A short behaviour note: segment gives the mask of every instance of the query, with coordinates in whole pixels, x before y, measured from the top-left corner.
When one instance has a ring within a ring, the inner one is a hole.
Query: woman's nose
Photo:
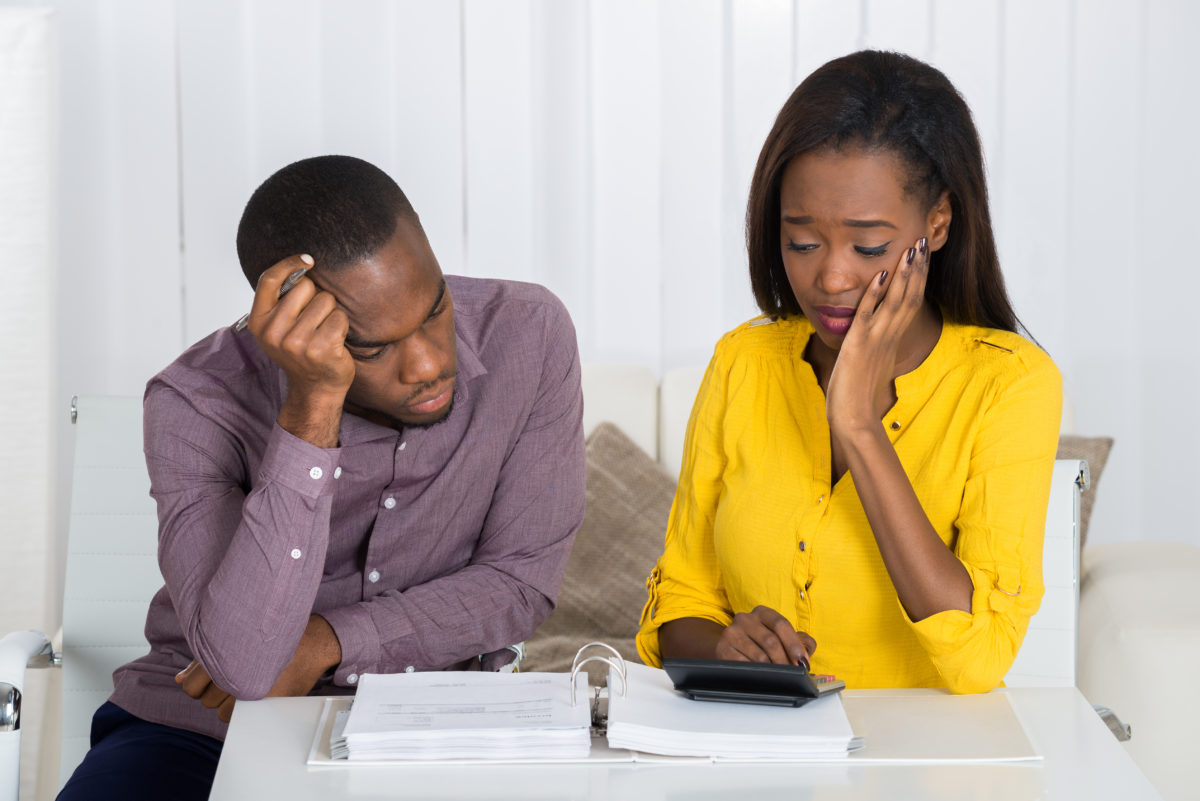
[[[854,269],[842,259],[835,256],[831,256],[822,260],[818,270],[817,283],[820,290],[825,293],[832,296],[857,289],[860,283],[859,277]]]

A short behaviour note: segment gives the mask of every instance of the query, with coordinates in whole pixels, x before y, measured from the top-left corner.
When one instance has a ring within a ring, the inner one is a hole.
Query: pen
[[[312,269],[311,265],[300,268],[288,276],[280,287],[279,293],[278,297],[282,297],[295,286],[308,270]],[[250,313],[246,312],[233,326],[234,331],[238,332],[242,330],[247,326]]]

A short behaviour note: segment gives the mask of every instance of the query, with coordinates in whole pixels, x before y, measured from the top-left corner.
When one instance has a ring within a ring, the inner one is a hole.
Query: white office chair
[[[144,654],[150,649],[142,631],[150,599],[163,582],[157,563],[157,519],[155,502],[148,496],[149,482],[142,451],[142,414],[140,397],[82,397],[72,399],[71,416],[77,426],[63,611],[62,650],[55,653],[48,638],[39,632],[14,632],[0,640],[0,700],[5,696],[5,683],[9,684],[8,731],[0,732],[0,776],[12,777],[11,785],[0,785],[0,801],[17,799],[20,697],[26,666],[63,668],[60,785],[66,781],[89,748],[91,715],[112,692],[112,672],[121,665]]]

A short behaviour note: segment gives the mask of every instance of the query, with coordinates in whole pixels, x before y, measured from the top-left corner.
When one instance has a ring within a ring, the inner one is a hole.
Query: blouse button
[[[825,495],[821,495],[818,499],[818,504],[822,503],[825,499]]]
[[[799,550],[802,552],[806,550],[806,543],[802,540],[801,540],[798,545]]]
[[[890,426],[893,431],[897,431],[901,429],[901,424],[897,421],[893,421]]]

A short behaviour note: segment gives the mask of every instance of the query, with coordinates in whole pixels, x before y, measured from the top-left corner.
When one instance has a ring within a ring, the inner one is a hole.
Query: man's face
[[[355,362],[355,377],[345,399],[345,410],[382,425],[424,427],[446,418],[451,408],[457,371],[456,344],[452,301],[438,264],[423,232],[416,226],[401,219],[392,238],[371,257],[335,272],[321,272],[319,263],[309,275],[317,286],[332,293],[350,320],[345,345]]]

